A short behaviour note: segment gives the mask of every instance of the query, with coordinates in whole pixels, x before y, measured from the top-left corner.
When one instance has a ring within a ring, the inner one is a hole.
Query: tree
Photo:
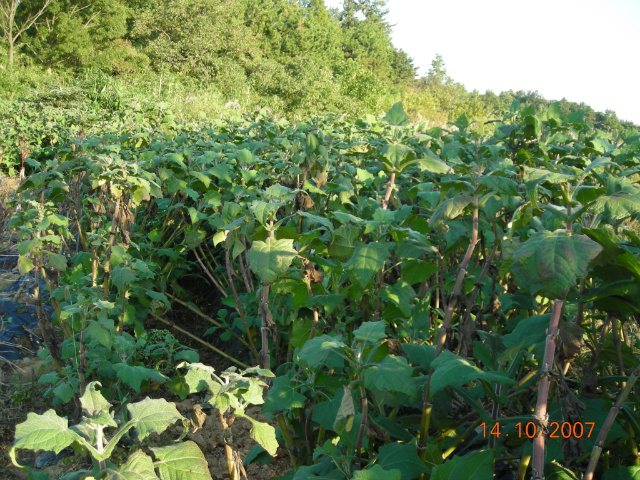
[[[75,69],[93,67],[106,71],[110,70],[109,56],[123,57],[124,55],[114,42],[124,37],[127,31],[127,7],[119,0],[57,0],[42,17],[39,23],[40,27],[37,32],[27,32],[33,37],[29,45],[30,52],[46,67],[63,66],[70,67]]]
[[[41,3],[22,0],[0,0],[0,30],[8,46],[8,62],[11,66],[14,61],[14,54],[17,42],[21,35],[34,26],[36,22],[45,12],[52,2],[52,0],[45,0]]]

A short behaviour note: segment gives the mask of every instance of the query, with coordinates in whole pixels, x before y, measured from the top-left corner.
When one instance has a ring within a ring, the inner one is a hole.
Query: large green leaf
[[[391,125],[399,126],[409,122],[409,117],[405,111],[402,102],[396,102],[391,108],[383,118]]]
[[[627,192],[617,192],[609,196],[600,196],[596,201],[592,208],[594,212],[603,214],[606,220],[619,221],[632,216],[637,217],[640,213],[640,195]]]
[[[433,467],[431,480],[457,480],[462,479],[485,480],[491,480],[493,477],[493,460],[495,452],[492,449],[487,451],[477,451],[461,457],[455,456],[441,465]]]
[[[388,471],[399,470],[401,475],[401,480],[411,480],[416,478],[422,474],[428,473],[428,469],[420,459],[417,454],[415,444],[390,443],[380,448],[378,456],[378,464]]]
[[[116,372],[118,377],[137,392],[139,392],[143,381],[153,379],[159,382],[164,382],[168,379],[156,370],[140,366],[126,364],[126,363],[113,364],[113,368]]]
[[[32,412],[28,413],[26,421],[17,425],[16,424],[14,447],[28,449],[35,451],[42,450],[53,451],[57,454],[65,448],[81,438],[78,434],[69,429],[67,419],[59,417],[53,409],[51,409],[40,415]]]
[[[307,399],[297,391],[297,388],[288,377],[276,377],[266,397],[263,410],[268,413],[272,413],[291,409],[304,407]]]
[[[361,340],[366,343],[367,342],[375,343],[379,341],[386,337],[385,328],[385,323],[381,321],[374,322],[365,322],[360,325],[353,333],[355,339]]]
[[[353,480],[401,480],[402,476],[400,471],[396,469],[392,470],[387,470],[379,465],[374,465],[373,467],[363,470],[356,471],[352,479]]]
[[[155,465],[160,475],[160,480],[213,480],[209,472],[208,464],[200,448],[193,441],[188,441],[163,447],[150,448],[159,461]]]
[[[349,270],[351,280],[358,285],[363,288],[367,286],[375,274],[383,268],[386,260],[391,256],[389,250],[391,243],[370,243],[358,247],[349,261],[345,265]]]
[[[557,230],[553,232],[539,232],[520,245],[512,258],[511,271],[517,284],[525,290],[532,294],[541,294],[550,298],[561,298],[568,289],[575,285],[577,280],[586,277],[589,262],[599,254],[603,247],[585,235],[571,234],[565,230]]]
[[[605,470],[603,476],[603,480],[640,480],[640,466],[622,466],[617,468],[609,469]]]
[[[508,377],[505,372],[494,372],[484,371],[475,366],[473,363],[446,350],[431,363],[431,367],[434,371],[431,377],[430,394],[432,398],[440,390],[446,387],[461,386],[469,382],[483,380],[490,383],[509,384],[515,384],[516,382]]]
[[[154,460],[141,450],[138,450],[131,455],[125,464],[120,467],[117,471],[111,469],[107,469],[106,472],[105,480],[157,480],[158,478],[155,472],[153,461]]]
[[[513,180],[509,178],[493,175],[489,175],[491,176],[486,176],[479,179],[478,182],[486,187],[490,190],[492,190],[502,195],[511,196],[517,195],[517,183]]]
[[[168,402],[164,399],[151,399],[148,397],[141,401],[126,406],[131,416],[130,422],[135,426],[140,442],[151,433],[160,433],[175,422],[184,418],[178,411],[173,403]]]
[[[297,255],[297,251],[293,247],[293,239],[284,239],[276,240],[272,238],[267,238],[266,242],[260,241],[254,241],[251,248],[247,253],[251,269],[261,280],[262,284],[266,285],[273,283],[276,279],[287,271],[293,259]]]
[[[298,355],[299,360],[309,367],[313,367],[323,362],[331,352],[339,350],[346,347],[341,337],[336,337],[328,335],[321,335],[307,341],[303,346]]]
[[[404,357],[400,357],[389,355],[380,362],[374,364],[366,369],[364,375],[365,386],[369,389],[375,389],[387,391],[401,392],[413,397],[417,396],[415,385],[412,380],[413,370]]]

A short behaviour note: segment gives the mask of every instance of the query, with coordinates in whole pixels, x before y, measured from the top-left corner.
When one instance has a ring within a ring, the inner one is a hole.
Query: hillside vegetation
[[[447,75],[443,59],[436,56],[426,77],[416,78],[416,67],[406,53],[392,45],[384,0],[345,0],[342,10],[328,10],[322,0],[117,0],[86,2],[74,0],[0,0],[4,12],[15,11],[11,35],[7,17],[0,15],[0,97],[6,100],[27,99],[51,105],[88,104],[115,111],[139,103],[166,103],[179,118],[190,120],[232,112],[247,113],[263,107],[290,118],[303,118],[316,113],[337,112],[355,115],[383,112],[400,99],[413,119],[441,125],[465,113],[470,119],[481,121],[500,117],[515,100],[539,109],[550,104],[535,92],[504,92],[499,94],[470,92]],[[588,106],[562,100],[558,103],[564,115],[584,109],[587,121],[606,131],[632,125],[620,123],[614,112],[595,112]]]

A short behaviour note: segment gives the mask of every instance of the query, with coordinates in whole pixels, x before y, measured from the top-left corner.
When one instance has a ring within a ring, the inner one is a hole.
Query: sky
[[[426,75],[436,54],[443,56],[448,75],[471,91],[476,90],[482,93],[489,89],[497,94],[506,90],[538,91],[546,100],[566,99],[577,103],[584,102],[597,111],[614,110],[620,119],[640,124],[640,0],[387,0],[388,21],[393,27],[393,44],[411,56],[420,76]],[[328,8],[340,8],[343,0],[324,0]]]

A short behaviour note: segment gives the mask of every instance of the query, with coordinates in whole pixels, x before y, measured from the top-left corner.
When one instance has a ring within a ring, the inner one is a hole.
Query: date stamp
[[[595,422],[550,422],[549,428],[548,438],[589,438],[593,433]],[[483,437],[492,436],[498,438],[512,436],[519,438],[527,438],[532,439],[536,437],[538,433],[538,425],[534,422],[526,422],[528,423],[519,422],[515,424],[515,431],[511,430],[507,433],[502,430],[498,421],[491,426],[483,422],[479,426],[482,430]]]

